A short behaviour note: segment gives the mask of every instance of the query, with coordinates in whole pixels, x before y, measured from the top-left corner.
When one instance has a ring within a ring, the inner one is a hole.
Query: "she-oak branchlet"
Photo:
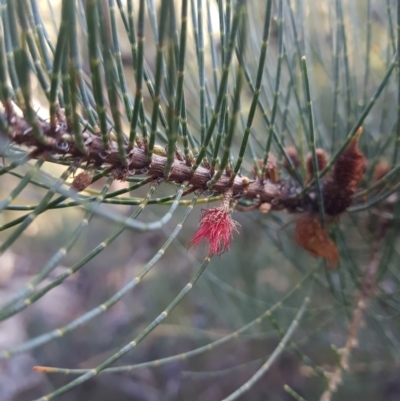
[[[204,211],[199,227],[190,244],[196,246],[204,239],[209,244],[209,254],[219,254],[228,249],[233,232],[237,230],[237,223],[231,218],[229,205],[231,200],[241,200],[253,201],[253,206],[246,208],[238,206],[236,210],[259,210],[264,213],[274,210],[302,213],[302,217],[297,222],[295,232],[295,241],[313,256],[325,257],[331,267],[338,261],[338,252],[326,229],[317,217],[318,209],[314,188],[307,194],[300,196],[301,188],[290,179],[280,179],[276,158],[271,154],[267,161],[264,177],[258,177],[254,170],[255,179],[239,176],[232,178],[227,170],[212,187],[208,188],[207,183],[213,178],[209,166],[201,166],[193,171],[190,163],[179,157],[175,159],[169,176],[164,178],[164,168],[168,158],[154,153],[150,162],[148,161],[146,149],[139,141],[136,147],[127,150],[127,165],[121,163],[117,143],[110,139],[108,149],[104,147],[101,136],[88,132],[84,132],[85,152],[81,151],[76,144],[73,135],[61,117],[55,127],[43,120],[39,120],[39,128],[47,140],[43,144],[33,135],[33,131],[24,118],[18,115],[3,112],[2,116],[8,123],[8,131],[3,133],[13,144],[24,145],[30,149],[29,157],[34,158],[54,159],[62,158],[70,162],[97,168],[105,166],[116,179],[123,180],[134,174],[145,174],[155,180],[162,179],[180,184],[186,181],[193,191],[203,192],[209,190],[223,195],[223,204],[219,207]],[[358,139],[362,132],[361,127],[355,136],[333,166],[331,174],[322,180],[322,189],[324,212],[328,217],[328,223],[336,219],[352,204],[354,195],[363,176],[366,163],[365,158],[358,147]],[[75,191],[83,191],[91,182],[92,176],[91,172],[85,171],[76,176],[71,186]],[[317,156],[319,171],[327,165],[327,158],[323,149],[317,149]],[[310,155],[306,160],[307,180],[309,183],[314,176]],[[295,167],[300,165],[294,149],[289,153]],[[289,167],[284,162],[283,167]]]

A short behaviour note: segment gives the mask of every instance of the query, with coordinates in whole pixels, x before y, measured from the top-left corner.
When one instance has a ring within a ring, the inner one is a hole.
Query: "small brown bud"
[[[79,192],[83,191],[86,188],[91,184],[93,178],[92,174],[86,171],[84,171],[75,176],[75,177],[70,187],[70,189]]]
[[[265,174],[265,178],[270,180],[272,183],[276,183],[279,179],[279,174],[277,165],[277,161],[276,157],[272,154],[270,152],[266,165]]]
[[[272,207],[270,203],[266,202],[265,202],[263,203],[259,206],[259,208],[260,212],[264,214],[268,213],[271,209],[271,207]]]
[[[250,181],[248,177],[242,177],[242,184],[246,186],[249,185]]]
[[[158,145],[154,145],[153,152],[155,154],[156,154],[160,156],[165,156],[163,157],[167,156],[167,152],[166,151],[163,147]]]
[[[279,174],[277,164],[277,160],[275,156],[271,153],[270,153],[267,160],[265,167],[265,174],[264,179],[270,180],[271,182],[276,183],[279,179]],[[259,169],[262,170],[263,166],[263,160],[259,159],[257,162]],[[254,167],[253,172],[256,177],[256,170]]]
[[[320,171],[324,169],[326,167],[327,163],[327,157],[325,151],[321,148],[317,148],[316,150],[316,154],[318,166],[318,170]],[[314,171],[312,158],[312,154],[310,152],[307,156],[306,160],[307,176],[307,182],[310,182],[314,177]]]
[[[291,147],[284,148],[287,155],[291,161],[295,169],[299,168],[300,164],[300,162],[298,156],[297,150],[296,148],[291,146]],[[290,173],[290,166],[286,158],[283,158],[282,166]]]

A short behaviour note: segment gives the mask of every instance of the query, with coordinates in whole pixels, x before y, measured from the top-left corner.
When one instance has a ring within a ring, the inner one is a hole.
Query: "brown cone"
[[[358,139],[362,132],[361,127],[358,132],[348,145],[335,163],[331,177],[325,183],[323,187],[323,192],[324,208],[327,215],[336,216],[344,212],[352,203],[353,197],[362,178],[366,167],[366,160],[363,154],[358,147]]]
[[[331,268],[337,263],[339,256],[338,251],[335,244],[329,236],[328,232],[320,224],[319,216],[310,214],[303,217],[297,222],[295,230],[295,240],[299,246],[308,251],[312,256],[325,258]]]

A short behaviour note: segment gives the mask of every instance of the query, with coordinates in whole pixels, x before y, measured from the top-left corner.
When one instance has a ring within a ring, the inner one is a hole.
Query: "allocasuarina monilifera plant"
[[[139,233],[170,230],[164,245],[158,246],[155,234],[147,248],[155,254],[131,279],[100,304],[56,328],[0,351],[1,360],[37,349],[34,356],[42,364],[40,353],[50,341],[96,323],[95,317],[102,315],[139,285],[156,263],[168,265],[179,254],[184,261],[205,252],[206,256],[179,291],[123,346],[118,342],[112,355],[87,369],[35,366],[37,372],[77,374],[77,378],[39,399],[50,400],[100,374],[154,367],[212,352],[219,359],[217,347],[268,321],[277,333],[264,339],[268,346],[255,371],[245,362],[246,379],[241,378],[243,360],[235,359],[237,366],[207,375],[239,375],[223,385],[215,399],[235,400],[249,392],[249,399],[272,399],[284,390],[294,399],[333,400],[346,371],[357,372],[358,362],[352,360],[355,348],[369,353],[358,360],[365,367],[379,359],[382,372],[398,361],[398,331],[391,315],[398,313],[398,207],[400,123],[398,63],[400,6],[389,0],[383,8],[378,0],[331,0],[320,5],[311,0],[136,0],[62,0],[59,11],[36,0],[1,0],[0,39],[0,141],[3,163],[0,167],[0,253],[23,251],[30,228],[47,215],[68,217],[68,210],[83,210],[83,218],[70,218],[76,227],[66,232],[60,248],[0,305],[0,320],[15,319],[50,292],[91,264],[101,265],[98,254],[105,254],[118,237],[122,244],[125,230],[136,234],[128,249],[139,249]],[[194,311],[185,311],[181,302],[195,284],[199,291],[183,301],[210,304],[203,316],[232,316],[228,323],[216,319],[213,327],[226,330],[219,339],[151,361],[115,367],[111,365],[140,345],[177,308],[171,319],[194,318]],[[294,385],[294,374],[284,371],[281,387],[272,390],[266,372],[274,369],[282,352],[297,362],[303,383]],[[97,221],[99,215],[117,228],[95,246],[88,231]],[[199,289],[207,277],[228,302],[214,302]],[[392,356],[392,361],[368,348],[376,333]],[[332,351],[325,342],[339,326],[343,335]],[[357,379],[340,389],[343,401],[354,394]],[[74,263],[68,257],[81,247],[86,238],[89,249]],[[39,194],[45,192],[36,204],[29,205],[21,194]],[[204,204],[197,229],[189,215]],[[168,211],[148,222],[152,210],[163,210],[168,205]],[[204,386],[183,399],[201,399]],[[129,216],[118,205],[137,206]],[[180,277],[168,274],[170,282],[181,286]],[[97,277],[96,292],[106,289]],[[156,191],[166,190],[170,194],[155,198]],[[213,271],[224,276],[218,277],[207,267],[213,259]],[[160,290],[151,295],[155,307]],[[321,317],[330,314],[330,321],[321,324]],[[183,206],[185,210],[179,219],[175,218]],[[62,271],[61,261],[71,265]]]

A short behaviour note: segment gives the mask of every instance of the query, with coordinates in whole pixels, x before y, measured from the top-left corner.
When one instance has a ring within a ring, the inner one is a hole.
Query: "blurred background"
[[[231,340],[190,358],[181,357],[158,367],[154,364],[127,372],[99,375],[58,398],[62,401],[188,400],[217,401],[229,395],[253,375],[275,350],[306,296],[311,294],[311,302],[288,346],[258,383],[238,399],[257,401],[294,400],[283,388],[288,385],[308,401],[318,400],[327,385],[320,372],[332,372],[338,364],[338,355],[332,347],[342,348],[345,344],[362,275],[371,258],[371,249],[376,231],[382,225],[382,213],[393,209],[370,209],[356,213],[347,213],[331,230],[342,260],[336,270],[328,270],[322,260],[313,258],[294,243],[293,228],[298,216],[280,212],[265,214],[254,212],[233,214],[240,225],[228,252],[213,258],[199,281],[162,324],[113,366],[134,365],[184,353],[214,342],[240,329],[274,306],[273,312]],[[335,50],[339,40],[336,1],[284,1],[283,37],[289,61],[296,57],[297,38],[309,63],[318,144],[331,154],[337,149],[384,77],[393,54],[391,33],[396,25],[396,2],[388,0],[342,0],[342,8],[347,37],[345,50],[341,46],[339,67],[335,70]],[[207,253],[206,247],[187,248],[204,210],[220,204],[206,202],[196,206],[169,249],[137,286],[108,310],[77,328],[34,349],[0,360],[0,401],[21,401],[35,399],[69,382],[74,376],[33,372],[32,367],[38,365],[82,369],[95,367],[130,342],[160,314],[192,277]],[[7,350],[65,325],[106,301],[137,275],[163,245],[186,211],[187,205],[181,205],[161,230],[139,233],[128,229],[74,274],[23,311],[0,323],[0,350]],[[396,220],[389,237],[391,257],[386,261],[386,273],[380,279],[374,299],[369,302],[358,337],[358,347],[352,351],[348,370],[332,400],[394,401],[400,399],[399,288],[398,260],[399,242]],[[67,207],[48,210],[36,218],[12,246],[0,256],[0,304],[5,303],[43,268],[53,256],[71,237],[85,215],[83,208]],[[366,121],[360,145],[369,162],[365,180],[372,179],[373,165],[389,158],[396,121],[397,84],[394,72]],[[296,146],[302,158],[308,151],[301,120],[305,105],[299,68],[294,69],[294,86],[287,67],[283,67],[276,123],[284,146]],[[115,232],[119,225],[95,215],[72,248],[39,287],[43,287],[78,263],[90,252]],[[196,136],[199,130],[198,68],[192,26],[189,22],[185,87],[189,127]],[[245,62],[254,80],[257,69],[266,2],[248,1],[249,31]],[[206,80],[213,89],[212,48],[220,50],[218,1],[210,0],[203,4]],[[273,1],[270,40],[262,92],[268,113],[272,108],[278,51],[278,1]],[[40,13],[54,43],[60,22],[60,1],[38,1]],[[130,46],[120,14],[116,11],[122,56],[130,93],[135,90]],[[35,163],[31,162],[0,176],[0,198],[5,199]],[[258,157],[262,157],[267,132],[262,113],[258,110],[252,127],[253,146]],[[45,189],[29,184],[10,205],[37,205],[46,193]],[[253,95],[245,84],[242,94],[241,117],[232,149],[235,158]],[[149,13],[146,17],[145,59],[151,72],[155,71],[156,46]],[[147,205],[139,218],[150,223],[164,216],[170,205]],[[39,173],[60,177],[66,166],[45,162]],[[124,216],[130,216],[138,206],[108,204],[103,207]],[[1,226],[28,212],[9,208],[0,213]],[[175,194],[175,185],[164,183],[156,189],[153,199]],[[33,78],[34,101],[40,109],[47,109],[46,100]],[[146,186],[122,196],[133,200],[145,197],[150,187]],[[242,173],[252,178],[252,157],[246,153]],[[109,193],[125,188],[133,183],[113,181]],[[83,71],[89,75],[87,48],[82,44]],[[337,89],[337,118],[332,116],[335,99],[335,71],[339,74]],[[298,111],[292,87],[297,87],[303,107]],[[144,105],[151,112],[152,100],[144,89]],[[92,185],[91,190],[100,192],[105,182],[104,178]],[[10,233],[10,229],[0,231],[0,242],[5,241]],[[298,30],[296,39],[291,25],[291,15],[295,18]],[[348,92],[351,96],[351,111],[346,104]],[[176,0],[175,9],[178,14],[182,3]],[[337,123],[336,133],[332,136],[332,123]],[[282,177],[289,178],[280,166]],[[367,61],[369,74],[365,81]]]

